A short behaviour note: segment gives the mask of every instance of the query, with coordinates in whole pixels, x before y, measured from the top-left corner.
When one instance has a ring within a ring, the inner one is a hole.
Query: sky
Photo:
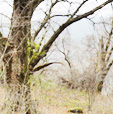
[[[94,27],[92,22],[87,19],[82,19],[82,20],[76,23],[72,24],[69,28],[72,39],[74,39],[78,41],[79,42],[83,41],[85,36],[86,37],[89,35],[95,34],[95,32],[97,32],[100,27],[99,25],[95,25],[95,27]],[[113,16],[113,13],[111,8],[110,5],[108,5],[106,6],[94,14],[93,16],[95,16],[93,19],[94,22],[97,23],[101,22],[102,18],[105,20],[106,20],[112,16]],[[99,1],[103,1],[103,2],[106,0],[96,0]]]
[[[88,20],[86,19],[82,19],[82,20],[73,24],[68,27],[69,32],[72,39],[73,40],[74,40],[78,43],[80,43],[84,38],[85,37],[88,35],[94,34],[95,30],[92,23]],[[13,4],[13,0],[0,0],[0,13],[1,13],[8,16],[10,19],[12,14],[13,9],[12,8]],[[111,5],[108,5],[106,6],[101,10],[97,12],[92,16],[94,16],[93,20],[95,21],[93,22],[99,22],[102,16],[105,19],[110,17],[111,15],[112,17],[112,10],[110,6]],[[6,36],[7,38],[9,27],[10,27],[10,23],[9,19],[4,17],[5,16],[0,15],[0,25],[3,27],[1,28],[0,29],[3,33],[5,38]],[[106,1],[107,0],[97,0],[97,3],[96,0],[89,0],[89,3],[84,6],[80,11],[80,15],[81,14],[92,9],[96,6],[97,6],[102,3]],[[38,7],[34,13],[32,20],[32,22],[38,21],[42,19],[40,18],[43,18],[43,14],[42,14],[40,9],[46,10],[45,6],[48,5],[43,3],[42,3],[39,8]],[[61,6],[59,5],[53,10],[58,13],[59,13],[59,8],[62,8],[62,13],[64,13],[68,10],[65,10],[65,9],[70,6],[66,4],[61,4]],[[72,6],[71,7],[72,12],[73,10],[75,6],[74,5]],[[77,1],[75,0],[68,0],[71,1]],[[47,0],[48,2],[51,0]],[[37,17],[37,13],[39,14]],[[78,0],[80,1],[82,0]],[[61,10],[60,11],[61,13]]]

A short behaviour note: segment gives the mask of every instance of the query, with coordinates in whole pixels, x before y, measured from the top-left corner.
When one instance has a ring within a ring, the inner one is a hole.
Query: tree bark
[[[28,54],[28,43],[27,43],[31,36],[30,35],[30,24],[31,18],[28,12],[30,12],[32,11],[24,10],[26,6],[27,2],[24,0],[23,1],[16,2],[18,1],[14,1],[14,5],[12,19],[12,24],[9,39],[9,43],[11,44],[11,48],[9,49],[7,49],[7,56],[3,59],[5,60],[4,62],[6,63],[8,61],[6,68],[7,81],[9,84],[9,82],[13,83],[22,82],[26,80],[27,82],[28,74],[29,74],[28,59],[29,55]]]
[[[109,70],[107,75],[106,76],[104,80],[103,86],[101,94],[107,96],[113,96],[113,64],[110,68],[110,70]]]
[[[111,41],[113,33],[113,21],[112,19],[112,24],[111,29],[108,35],[108,39],[106,39],[107,41],[106,45],[103,39],[104,38],[102,35],[100,42],[100,48],[101,52],[100,59],[100,64],[101,68],[100,73],[100,77],[99,81],[100,81],[97,88],[98,92],[102,92],[101,91],[103,87],[104,82],[109,71],[113,64],[113,60],[110,62],[109,62],[112,55],[113,49],[113,47]],[[108,48],[111,46],[111,49]]]
[[[27,90],[25,94],[27,99],[30,99],[30,97],[27,97],[27,94],[30,93],[30,86],[28,82],[29,80],[29,69],[28,60],[29,56],[28,49],[28,38],[29,40],[31,36],[30,33],[31,25],[30,27],[32,11],[33,10],[26,8],[27,3],[30,3],[26,0],[20,0],[18,1],[16,0],[14,1],[13,12],[12,18],[11,25],[12,23],[11,28],[9,38],[8,38],[10,46],[6,50],[6,52],[4,58],[4,62],[6,66],[6,81],[9,88],[13,88],[14,85],[17,88],[13,90],[16,91],[21,94],[21,90],[22,91],[20,86],[24,86],[22,85],[25,84],[27,88]],[[27,110],[26,114],[30,114],[30,111],[29,106],[25,106],[27,107],[26,111]],[[17,105],[19,104],[17,101]],[[13,95],[13,92],[12,93]]]

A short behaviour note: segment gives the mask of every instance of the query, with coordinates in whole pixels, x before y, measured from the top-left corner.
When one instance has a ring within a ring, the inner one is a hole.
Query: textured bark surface
[[[104,39],[104,38],[102,35],[100,42],[100,54],[101,52],[100,57],[100,68],[101,66],[100,70],[100,74],[99,81],[100,81],[97,88],[98,91],[101,91],[103,87],[104,82],[106,78],[106,76],[108,73],[110,69],[113,64],[113,59],[112,61],[110,60],[112,56],[113,49],[112,42],[113,28],[113,21],[112,19],[112,23],[111,26],[112,24],[110,31],[111,32],[109,32],[107,37],[109,38],[105,40],[107,41],[105,44]]]
[[[112,65],[109,71],[104,80],[104,82],[102,90],[102,95],[104,95],[113,96],[113,65]]]
[[[12,93],[11,94],[15,93],[15,90],[18,94],[18,96],[21,96],[21,93],[24,93],[27,101],[24,101],[28,103],[26,103],[26,114],[30,114],[30,106],[29,108],[30,100],[30,96],[28,96],[28,92],[30,95],[30,86],[27,82],[29,81],[29,74],[28,57],[29,59],[28,50],[28,39],[30,39],[30,31],[31,27],[30,25],[31,17],[30,15],[32,14],[31,9],[26,8],[27,4],[27,0],[17,1],[16,0],[14,1],[13,12],[11,24],[12,22],[12,24],[10,32],[9,39],[10,48],[7,48],[6,53],[7,56],[4,57],[4,61],[6,65],[6,81],[10,89],[11,87],[12,89]],[[24,84],[25,84],[27,88],[27,91],[26,91],[23,89],[21,89],[23,85]],[[18,106],[19,104],[18,98],[17,101],[16,105]],[[12,88],[14,88],[15,86],[15,89]],[[17,111],[16,109],[15,112]],[[14,97],[16,97],[15,95]],[[29,103],[27,102],[29,101]],[[18,107],[17,108],[18,110]]]
[[[30,37],[30,21],[31,19],[29,14],[27,13],[31,11],[26,10],[22,10],[25,9],[26,5],[25,3],[28,3],[24,1],[23,2],[21,1],[19,2],[15,1],[14,4],[12,19],[12,20],[11,24],[12,23],[10,35],[9,39],[9,43],[11,43],[12,47],[8,52],[10,52],[10,55],[9,53],[7,58],[5,58],[6,63],[8,60],[6,71],[8,83],[10,82],[13,83],[21,82],[26,78],[24,77],[28,77],[29,70],[28,65],[28,46],[27,42]]]

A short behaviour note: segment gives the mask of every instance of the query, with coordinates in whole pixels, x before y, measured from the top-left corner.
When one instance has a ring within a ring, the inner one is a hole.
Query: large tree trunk
[[[28,56],[29,58],[28,51],[28,46],[27,42],[30,37],[30,23],[31,19],[29,14],[27,13],[31,11],[25,10],[24,12],[24,10],[26,6],[27,2],[26,2],[23,0],[23,4],[22,2],[14,2],[14,6],[13,11],[11,31],[9,37],[9,42],[11,45],[11,49],[10,49],[6,52],[10,52],[10,54],[8,54],[8,56],[5,61],[5,62],[9,61],[6,68],[7,81],[12,83],[23,82],[26,78],[26,82],[28,77],[29,72],[28,63]]]
[[[10,94],[14,94],[15,93],[21,94],[24,89],[22,89],[23,84],[24,85],[27,87],[27,91],[25,91],[25,97],[28,99],[30,99],[30,95],[29,96],[28,98],[28,93],[30,94],[30,87],[29,82],[28,84],[29,78],[29,72],[28,57],[29,59],[28,50],[28,39],[30,39],[30,28],[31,14],[30,8],[28,9],[26,9],[26,5],[28,1],[28,0],[19,1],[17,2],[16,0],[14,1],[13,16],[12,14],[11,30],[9,36],[9,45],[6,51],[6,53],[4,57],[4,62],[6,66],[6,81],[8,86],[8,90],[12,88],[12,92],[10,92]],[[26,106],[26,114],[30,114],[30,111],[29,106]],[[19,101],[17,101],[17,105],[19,105]],[[28,105],[29,103],[25,104]],[[28,13],[29,11],[29,15]],[[13,96],[15,97],[17,96]]]

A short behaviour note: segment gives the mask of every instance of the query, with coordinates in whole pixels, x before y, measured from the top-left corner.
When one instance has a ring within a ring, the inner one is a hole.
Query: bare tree
[[[106,26],[104,24],[104,27],[106,35],[105,36],[103,35],[101,36],[100,41],[100,48],[99,52],[100,54],[99,55],[100,59],[99,66],[100,64],[100,69],[99,70],[100,74],[99,79],[100,81],[98,85],[98,91],[101,91],[102,89],[105,78],[113,63],[113,60],[111,59],[112,57],[113,48],[112,44],[113,46],[112,42],[113,28],[113,19],[112,22],[110,29],[109,27],[110,30],[107,30]]]
[[[97,37],[96,35],[94,36],[90,36],[88,39],[88,45],[87,43],[89,53],[91,54],[91,52],[93,57],[90,58],[95,62],[95,72],[97,75],[97,91],[101,91],[103,87],[103,84],[105,80],[105,78],[113,63],[112,56],[113,46],[112,48],[113,43],[112,45],[112,40],[113,24],[113,20],[111,19],[111,21],[108,21],[112,23],[107,23],[107,21],[102,21],[101,23],[103,28],[102,33],[99,34],[97,31],[97,35],[98,33]]]

